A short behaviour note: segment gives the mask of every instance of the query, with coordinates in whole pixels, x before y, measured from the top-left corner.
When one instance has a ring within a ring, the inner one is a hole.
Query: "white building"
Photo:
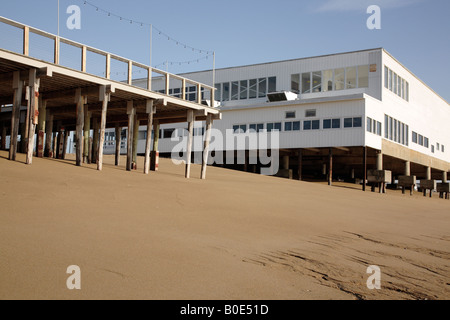
[[[225,130],[232,129],[239,135],[249,131],[278,130],[280,135],[280,150],[284,169],[291,169],[295,177],[299,175],[319,177],[333,167],[333,178],[347,178],[364,177],[364,168],[376,168],[378,160],[382,159],[384,169],[393,171],[394,176],[406,174],[416,175],[418,179],[432,177],[441,181],[450,170],[450,136],[448,128],[450,121],[450,105],[385,50],[376,49],[253,65],[220,69],[215,72],[216,100],[220,102],[220,109],[223,114],[221,121],[215,121],[213,127],[219,129],[225,134]],[[188,128],[186,123],[161,126],[160,152],[169,154],[178,142],[171,140],[172,135],[182,135],[180,129]],[[209,71],[182,74],[187,78],[204,83],[211,83],[214,75]],[[294,98],[281,99],[275,95],[276,102],[269,102],[267,94],[284,91],[295,93]],[[202,152],[201,138],[203,123],[197,122],[195,133],[198,137],[194,145],[194,152]],[[181,97],[181,84],[171,83],[169,95]],[[196,87],[187,87],[187,99],[193,100],[197,99]],[[164,80],[154,79],[153,90],[164,89]],[[145,135],[142,131],[139,143],[139,153],[143,152]],[[257,167],[240,166],[248,170],[257,171]],[[331,167],[329,159],[330,151],[333,155]],[[367,156],[364,162],[364,149]]]

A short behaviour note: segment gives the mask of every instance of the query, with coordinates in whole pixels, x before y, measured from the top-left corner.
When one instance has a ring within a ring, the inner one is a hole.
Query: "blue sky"
[[[152,24],[173,38],[192,47],[216,52],[216,64],[218,68],[305,57],[373,48],[383,47],[444,98],[450,102],[450,84],[448,78],[450,74],[450,0],[317,0],[237,1],[193,0],[189,1],[171,0],[160,1],[148,0],[88,0],[97,7],[123,17],[123,20],[99,11],[80,0],[60,0],[60,32],[61,36],[144,63],[150,63],[150,31],[148,26],[128,22],[125,18]],[[57,0],[16,0],[0,2],[0,15],[57,34]],[[179,62],[201,59],[199,63],[168,65],[169,71],[175,73],[208,69],[212,68],[212,58],[204,59],[205,55],[176,44],[154,30],[152,56],[153,66],[158,65],[162,70],[164,61]],[[367,6],[380,5],[382,12],[381,30],[367,30],[366,23],[368,17]],[[66,8],[73,4],[81,7],[81,30],[69,30],[66,26],[67,15]]]

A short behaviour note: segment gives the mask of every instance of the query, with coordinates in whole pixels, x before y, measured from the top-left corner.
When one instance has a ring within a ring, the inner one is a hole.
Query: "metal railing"
[[[214,106],[214,87],[154,68],[150,66],[136,62],[132,60],[70,40],[23,24],[0,16],[0,25],[5,24],[20,29],[22,34],[22,47],[14,51],[20,54],[33,57],[30,53],[30,36],[35,35],[49,39],[53,41],[51,51],[52,61],[46,61],[49,59],[40,59],[47,62],[65,66],[60,63],[61,59],[61,43],[70,46],[79,50],[79,58],[80,68],[71,68],[88,74],[88,57],[89,53],[103,57],[105,62],[103,71],[97,74],[89,73],[109,80],[114,72],[111,68],[113,61],[123,62],[126,66],[126,78],[122,82],[132,86],[146,89],[152,92],[152,79],[155,72],[160,79],[161,75],[164,79],[164,93],[169,96],[171,80],[180,81],[182,90],[180,98],[174,97],[173,98],[187,101],[187,95],[186,88],[187,84],[196,86],[197,90],[197,96],[196,103],[202,104],[202,89],[210,92],[210,106]],[[146,72],[148,76],[133,79],[133,69]],[[137,80],[141,81],[146,79],[146,83],[145,87],[135,85],[133,82]],[[3,48],[1,43],[0,47]],[[122,74],[122,72],[116,74]]]

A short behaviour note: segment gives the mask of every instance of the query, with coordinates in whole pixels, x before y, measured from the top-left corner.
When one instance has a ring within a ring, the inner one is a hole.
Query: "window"
[[[276,77],[271,77],[269,78],[268,79],[268,93],[276,92],[277,91],[276,84]]]
[[[354,118],[345,118],[344,121],[344,128],[358,128],[362,127],[362,117],[356,117]]]
[[[361,88],[368,88],[369,86],[369,67],[368,65],[364,65],[362,66],[358,66],[358,87]]]
[[[173,133],[174,133],[175,129],[164,129],[163,132],[163,139],[169,139],[171,138]]]
[[[240,98],[241,100],[248,99],[248,82],[247,80],[243,80],[241,81],[240,82]]]
[[[393,71],[391,70],[389,70],[389,90],[393,91],[391,90],[393,90]]]
[[[230,83],[223,83],[223,92],[222,101],[229,101],[230,99]]]
[[[258,133],[263,131],[264,129],[264,124],[250,124],[249,128],[249,132],[258,132]]]
[[[397,93],[397,84],[398,78],[396,77],[398,77],[396,73],[394,73],[393,84],[393,91],[396,95]]]
[[[249,80],[249,99],[253,99],[257,98],[257,79],[253,79]]]
[[[412,142],[417,144],[418,142],[418,134],[415,132],[413,132],[412,135]]]
[[[382,124],[381,122],[377,122],[377,133],[375,133],[379,136],[383,135],[382,134]]]
[[[300,75],[298,74],[294,74],[292,75],[291,76],[291,91],[298,94],[300,93]]]
[[[353,89],[357,87],[357,81],[356,77],[357,69],[356,67],[348,67],[346,71],[346,89]]]
[[[366,130],[369,132],[372,132],[372,126],[373,122],[371,118],[368,117],[367,120],[367,124],[366,128],[367,126]]]
[[[434,153],[435,153],[435,147],[433,144],[431,147],[431,152]]]
[[[222,84],[216,84],[215,86],[216,90],[215,95],[217,97],[218,101],[222,101]]]
[[[424,145],[422,145],[426,148],[429,148],[429,139],[425,137],[424,138]]]
[[[339,91],[340,90],[344,90],[345,88],[345,69],[341,68],[343,69],[335,69],[334,74],[335,72],[335,83],[334,81],[335,86],[335,90]]]
[[[313,110],[306,110],[305,115],[305,117],[316,117],[316,111],[315,109]]]
[[[437,151],[440,151],[440,144],[438,143],[437,142],[436,147]]]
[[[231,100],[238,100],[239,96],[239,82],[235,81],[236,82],[232,82],[231,87]]]
[[[247,132],[247,125],[234,125],[233,128],[234,133],[237,134],[239,133],[243,133]]]
[[[300,131],[301,127],[301,122],[299,121],[294,121],[293,124],[293,131]]]
[[[302,94],[309,93],[311,93],[311,73],[303,73],[302,76],[302,84],[301,82],[302,88]]]
[[[339,129],[341,127],[341,123],[340,119],[326,119],[324,120],[323,121],[323,129]]]
[[[286,114],[285,118],[288,119],[296,118],[296,113],[295,111],[293,112],[286,112]]]
[[[389,87],[389,70],[386,65],[384,69],[385,69],[384,79],[385,87],[387,90]]]
[[[386,66],[385,67],[385,87],[397,95],[401,98],[407,101],[409,101],[409,83],[396,73],[394,72]]]
[[[344,121],[344,128],[351,128],[353,125],[353,119],[351,118],[345,118]]]
[[[325,70],[327,71],[323,71],[323,80],[322,91],[324,92],[333,91],[333,70]]]
[[[316,93],[317,92],[321,92],[322,90],[322,73],[321,71],[317,71],[312,73],[313,79],[313,83],[312,92]]]
[[[331,119],[325,119],[327,120],[323,120],[323,129],[331,129]]]
[[[422,146],[424,145],[424,137],[421,135],[419,135],[419,143],[418,144]]]
[[[268,123],[267,126],[267,130],[268,132],[277,131],[281,131],[282,125],[281,123]]]
[[[445,152],[445,147],[443,144],[441,147],[441,151],[444,152]]]
[[[320,128],[320,120],[307,120],[309,121],[304,121],[304,130],[319,130]]]
[[[266,97],[267,93],[267,80],[266,78],[262,78],[258,80],[258,90],[259,94],[258,96],[259,98],[263,98]]]
[[[385,116],[385,138],[388,139],[389,137],[389,118],[386,114]]]

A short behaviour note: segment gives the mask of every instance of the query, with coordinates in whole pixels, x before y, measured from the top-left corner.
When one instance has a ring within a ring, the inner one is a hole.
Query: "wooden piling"
[[[36,125],[38,124],[39,106],[39,93],[40,79],[37,78],[37,70],[33,68],[29,71],[30,94],[30,106],[29,113],[30,111],[28,122],[29,124],[27,153],[26,160],[26,165],[31,165],[32,163],[34,146],[35,138]]]
[[[86,104],[86,106],[84,106],[84,132],[83,145],[84,143],[83,150],[83,162],[89,164],[91,163],[89,148],[89,142],[91,127],[91,118],[92,114],[93,113],[89,112],[89,108]]]
[[[133,140],[134,126],[136,111],[133,101],[129,101],[127,105],[128,122],[127,143],[127,163],[126,167],[127,171],[131,171],[132,169],[132,162]]]
[[[137,118],[137,113],[135,116],[133,132],[133,149],[132,164],[132,168],[133,170],[137,170],[137,158],[138,144],[139,132],[140,122]]]
[[[202,180],[206,179],[206,173],[210,151],[209,150],[211,138],[211,132],[213,120],[212,119],[212,115],[208,113],[206,121],[206,126],[205,137],[203,155],[201,173],[201,178]]]
[[[119,166],[120,164],[121,142],[121,134],[122,128],[118,125],[120,124],[116,124],[115,131],[115,166]]]
[[[151,154],[150,165],[150,170],[153,171],[158,171],[159,165],[159,153],[158,149],[159,143],[159,135],[160,127],[159,120],[155,119],[154,118],[153,129],[153,146]]]
[[[302,149],[298,149],[298,180],[301,181],[302,181],[302,173],[303,157],[303,151]]]
[[[76,91],[76,95],[75,100],[77,105],[76,110],[77,119],[76,124],[76,166],[81,166],[82,164],[82,148],[83,138],[84,116],[84,100],[82,95],[81,94],[81,89],[77,89]]]
[[[106,86],[102,86],[101,88],[100,86],[100,101],[102,101],[102,110],[101,117],[100,132],[100,136],[98,148],[98,152],[97,171],[101,171],[103,167],[103,153],[105,137],[106,123],[107,111],[108,103],[110,99],[110,94]]]
[[[44,156],[47,157],[53,157],[52,148],[52,144],[53,126],[54,116],[49,112],[51,111],[47,111],[46,133],[46,139],[44,152]]]
[[[2,122],[1,131],[1,141],[0,150],[6,150],[6,143],[7,129],[6,124]]]
[[[192,153],[193,135],[194,123],[195,119],[194,118],[194,114],[193,110],[189,110],[188,112],[187,110],[188,133],[187,149],[186,154],[186,163],[185,176],[188,180],[190,178],[191,164]]]
[[[155,110],[154,104],[153,100],[148,100],[146,106],[146,110],[148,118],[147,127],[147,131],[146,146],[145,151],[144,170],[144,174],[149,174],[150,166],[150,157],[151,147],[152,133],[153,117]]]
[[[99,136],[99,128],[98,119],[95,117],[94,116],[92,120],[93,124],[93,145],[91,163],[96,164],[98,160]]]
[[[20,118],[20,109],[22,102],[23,81],[20,80],[20,71],[13,72],[13,79],[14,99],[12,112],[11,127],[10,152],[9,150],[9,160],[14,161],[16,160],[17,149],[19,128]]]
[[[333,169],[333,152],[332,148],[329,148],[329,156],[328,163],[329,161],[328,168],[328,185],[330,186],[332,185]]]

